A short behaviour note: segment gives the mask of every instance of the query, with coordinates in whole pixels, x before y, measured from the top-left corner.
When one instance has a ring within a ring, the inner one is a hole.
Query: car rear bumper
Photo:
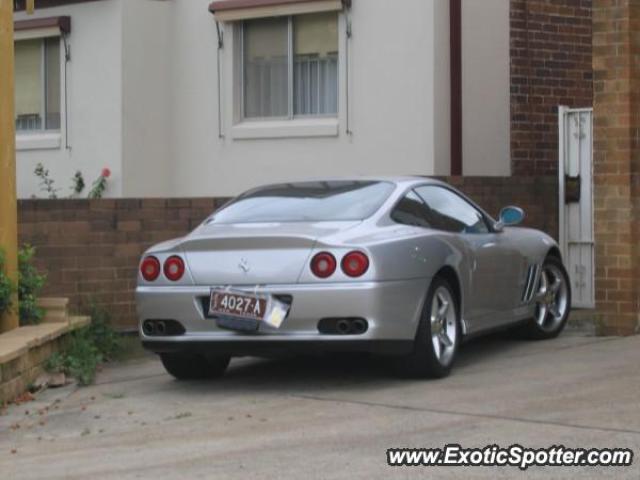
[[[292,301],[289,315],[279,330],[262,323],[258,331],[250,334],[236,332],[219,328],[214,319],[205,314],[202,299],[209,296],[211,287],[156,287],[142,286],[137,288],[136,295],[140,335],[145,348],[156,352],[202,350],[235,355],[259,355],[263,352],[348,351],[361,351],[399,353],[405,351],[414,339],[426,291],[429,283],[428,279],[400,281],[329,284],[312,284],[278,285],[254,287],[234,287],[251,292],[255,291],[291,297]],[[368,328],[365,333],[357,335],[322,334],[318,328],[319,320],[328,318],[361,318],[367,320]],[[178,320],[186,330],[184,334],[170,337],[145,335],[141,327],[144,320]]]

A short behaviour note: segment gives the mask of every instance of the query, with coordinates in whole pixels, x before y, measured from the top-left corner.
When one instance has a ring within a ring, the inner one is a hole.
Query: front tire
[[[544,261],[538,287],[535,298],[536,306],[534,318],[525,326],[524,333],[527,338],[538,340],[551,339],[557,337],[563,330],[568,319],[571,307],[571,290],[569,278],[565,268],[561,260],[553,256],[549,256]]]
[[[423,378],[442,378],[449,375],[457,353],[461,337],[459,317],[459,307],[453,290],[445,279],[436,276],[429,288],[415,339],[413,352],[399,362],[402,372],[412,377]]]
[[[173,353],[160,353],[161,361],[166,371],[178,380],[211,379],[223,376],[230,362],[230,357],[226,356],[208,356],[195,354]]]

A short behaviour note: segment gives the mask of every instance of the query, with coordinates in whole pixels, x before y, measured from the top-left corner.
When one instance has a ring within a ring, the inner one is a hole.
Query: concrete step
[[[88,323],[88,317],[72,317],[72,321],[57,323],[46,323],[35,325],[23,326],[0,335],[0,403],[12,400],[25,391],[32,382],[43,372],[45,363],[50,356],[64,347],[64,336],[75,329]]]
[[[64,312],[45,310],[45,313],[42,319],[41,323],[62,323],[60,322],[66,323],[69,321],[69,317],[66,311]]]
[[[43,297],[38,299],[38,306],[48,309],[53,310],[66,310],[68,306],[69,302],[69,298],[59,297]]]
[[[38,299],[37,303],[40,308],[44,309],[45,313],[41,323],[59,323],[61,322],[68,323],[69,319],[68,309],[69,299],[61,297],[45,297]]]
[[[71,316],[69,317],[68,318],[69,324],[72,329],[75,329],[87,326],[91,323],[91,317],[87,316]]]
[[[41,308],[45,309],[49,312],[57,312],[66,314],[69,303],[69,299],[61,297],[45,297],[37,299],[37,305]]]
[[[591,336],[601,336],[601,323],[597,311],[592,309],[572,309],[566,327],[568,331],[577,332]]]

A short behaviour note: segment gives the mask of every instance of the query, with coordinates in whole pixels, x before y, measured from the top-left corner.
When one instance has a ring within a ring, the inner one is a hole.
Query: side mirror
[[[500,231],[506,226],[514,226],[519,224],[523,221],[525,217],[525,213],[521,208],[513,206],[509,206],[502,209],[499,216],[499,219],[495,226],[496,230]]]

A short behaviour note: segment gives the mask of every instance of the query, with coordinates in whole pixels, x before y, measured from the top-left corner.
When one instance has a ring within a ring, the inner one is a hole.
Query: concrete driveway
[[[525,474],[533,478],[600,478],[604,473],[611,478],[640,479],[640,338],[600,338],[566,335],[554,341],[529,343],[493,337],[465,345],[452,377],[439,381],[396,380],[378,364],[362,358],[339,357],[328,360],[306,359],[271,361],[247,359],[233,361],[227,377],[217,382],[177,382],[165,374],[158,360],[151,356],[105,369],[91,388],[49,390],[30,403],[12,407],[0,420],[0,471],[3,479],[69,478],[88,479],[111,478],[481,478],[516,478],[526,475],[514,468],[410,468],[385,466],[387,447],[441,447],[450,442],[476,448],[495,443],[507,447],[515,442],[531,448],[561,444],[569,447],[626,447],[635,450],[634,466],[608,469],[534,467]]]

